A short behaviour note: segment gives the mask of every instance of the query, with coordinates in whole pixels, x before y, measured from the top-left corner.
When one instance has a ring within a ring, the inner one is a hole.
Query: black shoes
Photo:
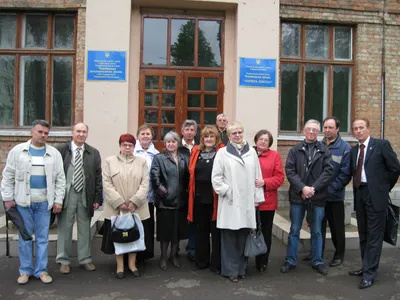
[[[265,265],[262,265],[258,267],[257,268],[260,273],[261,271],[261,273],[266,271],[267,267],[267,265],[263,264]]]
[[[194,262],[195,260],[195,256],[192,252],[188,252],[187,255],[187,257],[190,262]]]
[[[164,258],[160,258],[159,265],[160,269],[165,270],[163,271],[167,270],[167,260]]]
[[[116,278],[119,279],[123,279],[124,277],[124,272],[119,272],[117,273],[116,274]]]
[[[326,266],[324,265],[326,264],[318,264],[320,265],[313,266],[311,267],[319,273],[323,275],[327,275],[328,274],[328,270]]]
[[[291,265],[289,262],[285,262],[281,267],[280,271],[283,273],[287,273],[296,268],[296,266],[295,265]]]
[[[173,266],[177,267],[175,268],[180,268],[181,266],[179,261],[177,257],[175,256],[177,255],[174,255],[170,257],[169,260]]]
[[[342,259],[333,259],[329,264],[330,267],[335,267],[340,265],[344,262],[343,261]]]
[[[134,270],[133,271],[131,270],[132,275],[135,277],[140,277],[140,271],[139,273],[138,269]]]
[[[348,274],[352,276],[363,276],[363,269],[358,269],[360,270],[349,271]]]
[[[365,289],[371,287],[373,283],[372,281],[364,280],[365,279],[361,280],[361,281],[358,287],[360,288],[358,289]]]

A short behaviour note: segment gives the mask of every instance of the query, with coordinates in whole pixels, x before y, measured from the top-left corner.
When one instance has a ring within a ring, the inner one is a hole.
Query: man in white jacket
[[[31,133],[32,139],[27,142],[19,144],[9,152],[3,174],[1,186],[1,191],[6,210],[12,207],[16,206],[24,221],[24,225],[30,235],[35,234],[35,266],[32,261],[32,240],[25,241],[19,236],[19,256],[21,265],[19,271],[20,275],[17,281],[20,284],[26,284],[31,276],[38,278],[44,283],[51,283],[52,279],[47,272],[48,252],[48,238],[51,208],[55,214],[61,212],[65,190],[65,178],[62,157],[56,149],[46,143],[50,128],[49,123],[43,120],[35,120],[32,125]]]

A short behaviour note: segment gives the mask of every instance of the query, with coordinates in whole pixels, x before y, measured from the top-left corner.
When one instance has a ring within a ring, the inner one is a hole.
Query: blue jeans
[[[300,232],[307,207],[307,205],[303,204],[291,204],[290,209],[290,215],[291,225],[290,232],[288,238],[288,243],[286,261],[292,265],[297,265],[297,257],[299,244]],[[314,204],[313,209],[312,222],[310,226],[311,231],[312,265],[315,266],[325,263],[322,258],[322,245],[323,241],[322,237],[321,228],[322,221],[324,217],[324,206],[315,206]]]
[[[48,209],[48,203],[46,200],[45,202],[31,203],[30,207],[16,206],[23,219],[27,231],[31,236],[33,232],[35,236],[35,267],[33,267],[32,256],[32,241],[24,241],[19,234],[19,251],[20,263],[21,265],[19,271],[20,275],[25,274],[32,276],[32,275],[38,278],[43,272],[47,272],[48,254],[48,241],[50,217],[50,212]]]
[[[195,227],[194,223],[190,223],[189,225],[188,240],[187,244],[185,248],[186,252],[191,254],[194,255],[195,255],[196,241],[196,234]]]

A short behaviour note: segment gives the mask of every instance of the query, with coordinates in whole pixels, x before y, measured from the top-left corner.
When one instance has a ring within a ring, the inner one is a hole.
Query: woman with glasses
[[[262,174],[262,178],[256,179],[257,186],[262,186],[264,190],[264,194],[265,202],[261,203],[258,208],[260,214],[261,228],[267,247],[267,252],[256,257],[256,267],[260,272],[264,272],[267,268],[269,256],[271,248],[272,233],[273,221],[276,208],[277,210],[278,198],[278,194],[277,190],[283,183],[284,179],[284,175],[281,158],[278,152],[270,149],[273,143],[273,138],[271,133],[266,130],[260,130],[255,134],[254,141],[256,146],[254,147],[258,155]]]
[[[250,229],[256,229],[256,224],[255,205],[264,201],[264,194],[258,179],[262,178],[260,166],[256,151],[248,144],[244,138],[244,129],[242,124],[237,121],[227,126],[227,132],[229,137],[229,141],[226,147],[222,148],[216,155],[212,172],[212,184],[215,191],[219,196],[218,202],[217,225],[221,233],[221,274],[227,277],[233,282],[237,282],[241,279],[245,278],[247,266],[247,259],[244,255],[244,251],[246,240]]]
[[[154,202],[155,194],[150,183],[147,195],[148,205],[150,214],[150,218],[144,221],[143,220],[143,224],[145,235],[145,242],[146,250],[138,253],[137,258],[138,263],[141,262],[143,263],[145,259],[150,259],[154,257]],[[148,124],[144,124],[138,128],[137,135],[138,142],[136,144],[134,150],[134,155],[145,158],[150,172],[151,166],[154,156],[160,152],[153,146],[155,145],[151,142],[154,136],[154,131],[152,127]]]
[[[179,241],[188,238],[188,222],[187,218],[188,206],[188,185],[189,181],[188,160],[188,156],[178,152],[178,147],[181,142],[179,135],[171,131],[165,135],[164,140],[166,150],[156,155],[153,160],[150,175],[152,185],[156,195],[155,200],[155,205],[157,209],[156,223],[157,229],[157,239],[160,243],[161,251],[161,255],[159,263],[159,267],[163,270],[167,270],[167,254],[169,245],[171,243],[169,260],[171,264],[178,268],[181,266],[177,256],[178,251]]]
[[[220,243],[220,235],[219,231],[216,227],[217,205],[218,197],[213,190],[211,180],[211,175],[215,157],[218,150],[224,146],[221,142],[220,134],[215,126],[206,125],[202,130],[200,137],[200,145],[194,146],[191,153],[189,167],[190,176],[189,189],[189,197],[188,220],[194,223],[195,227],[196,242],[195,249],[195,265],[194,269],[203,269],[208,268],[219,275],[221,266]],[[212,241],[210,248],[210,233]]]
[[[149,209],[147,203],[147,197],[149,180],[147,163],[145,159],[133,155],[133,151],[136,141],[134,137],[130,134],[122,134],[119,139],[120,153],[107,158],[104,163],[102,168],[103,178],[104,202],[104,229],[101,250],[106,254],[115,254],[115,249],[111,237],[112,230],[111,221],[111,216],[118,216],[121,212],[138,214],[141,220],[146,220],[150,218]],[[141,275],[136,266],[136,253],[128,253],[128,264],[129,270],[135,278]],[[124,254],[116,255],[117,268],[116,273],[116,277],[120,279],[124,278]]]

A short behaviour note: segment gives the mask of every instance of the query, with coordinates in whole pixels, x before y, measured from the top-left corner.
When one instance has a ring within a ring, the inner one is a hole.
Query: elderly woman
[[[134,155],[145,158],[150,172],[151,166],[154,156],[160,152],[153,146],[155,145],[151,142],[154,136],[154,131],[152,127],[148,124],[144,124],[138,128],[137,133],[137,137],[138,141],[135,146],[134,151]],[[146,259],[150,259],[154,257],[154,200],[155,196],[151,184],[149,184],[149,189],[147,195],[148,205],[150,214],[150,218],[144,221],[143,220],[143,224],[145,235],[145,242],[146,250],[138,253],[137,256],[137,261],[142,262]]]
[[[167,270],[167,252],[170,243],[171,245],[169,261],[175,266],[179,268],[180,264],[177,255],[179,243],[180,240],[187,239],[188,235],[188,223],[187,219],[188,203],[188,186],[189,180],[188,161],[188,157],[178,152],[178,147],[180,144],[180,138],[178,134],[171,131],[165,135],[164,140],[166,150],[162,153],[155,155],[150,172],[150,176],[153,188],[156,194],[155,203],[157,210],[157,239],[160,243],[161,251],[161,255],[159,263],[159,267],[163,270]]]
[[[260,204],[258,208],[259,209],[262,232],[267,246],[267,252],[256,257],[256,267],[260,272],[264,272],[267,268],[269,256],[271,248],[272,231],[274,215],[277,208],[278,198],[278,194],[277,190],[283,183],[284,179],[284,175],[281,158],[278,152],[269,149],[273,143],[273,138],[270,132],[266,130],[259,130],[254,137],[255,149],[258,155],[262,174],[262,178],[256,180],[257,186],[264,186],[264,194],[265,202]]]
[[[227,131],[229,139],[227,146],[221,149],[216,155],[212,172],[212,184],[215,191],[219,196],[218,204],[217,225],[221,232],[221,275],[228,277],[233,282],[237,282],[246,276],[247,260],[244,254],[246,239],[249,233],[249,229],[256,229],[255,204],[265,201],[261,185],[256,186],[257,180],[262,178],[260,166],[256,151],[244,140],[244,129],[241,123],[235,122],[227,126]]]
[[[191,153],[189,167],[190,178],[189,187],[189,199],[188,220],[194,223],[195,227],[196,242],[195,253],[195,269],[204,269],[209,267],[213,272],[220,273],[221,262],[220,255],[220,235],[219,231],[216,227],[217,207],[218,198],[212,187],[211,179],[211,175],[215,157],[218,150],[224,146],[221,142],[220,134],[215,126],[208,125],[201,131],[200,140],[200,145],[193,148]],[[211,263],[210,260],[210,233],[212,237]]]
[[[104,212],[104,230],[101,250],[107,254],[115,254],[114,244],[111,239],[112,226],[110,221],[112,216],[118,216],[120,212],[129,213],[137,213],[142,221],[150,218],[149,209],[147,203],[147,197],[149,181],[147,163],[145,159],[133,155],[133,151],[136,141],[134,137],[130,134],[122,134],[119,139],[120,153],[107,158],[103,165]],[[136,253],[128,253],[128,264],[130,272],[136,277],[141,276],[136,267]],[[118,279],[124,278],[124,254],[116,255],[117,268],[116,275]]]

